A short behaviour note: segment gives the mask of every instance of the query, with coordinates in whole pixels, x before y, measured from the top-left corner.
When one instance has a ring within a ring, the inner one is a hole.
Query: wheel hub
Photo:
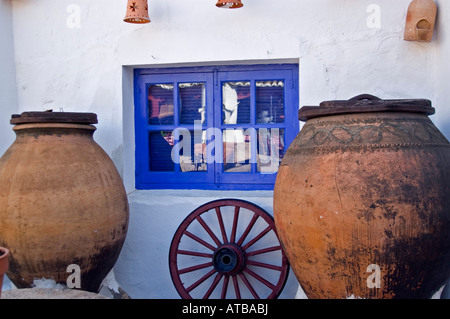
[[[220,273],[228,275],[233,275],[239,273],[242,269],[245,264],[244,252],[236,245],[227,243],[221,246],[214,252],[213,259],[213,265],[216,270]]]

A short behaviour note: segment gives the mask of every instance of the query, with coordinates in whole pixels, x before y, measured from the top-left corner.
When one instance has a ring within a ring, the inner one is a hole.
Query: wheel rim
[[[172,240],[169,256],[169,264],[172,280],[176,289],[182,298],[188,299],[207,298],[236,299],[246,298],[277,298],[283,289],[288,275],[289,265],[278,238],[272,216],[258,206],[245,201],[234,199],[224,199],[210,202],[199,207],[186,217],[177,230]]]

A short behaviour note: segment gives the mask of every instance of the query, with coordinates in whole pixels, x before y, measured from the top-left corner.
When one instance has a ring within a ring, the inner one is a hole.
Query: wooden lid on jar
[[[306,121],[312,118],[323,116],[357,113],[380,112],[405,112],[420,113],[428,115],[431,115],[435,113],[435,109],[431,106],[431,101],[426,99],[408,99],[384,100],[372,95],[366,94],[362,94],[348,100],[323,101],[319,106],[303,106],[299,111],[299,120]]]
[[[20,114],[13,114],[9,123],[14,125],[18,124],[37,123],[62,123],[85,124],[94,124],[98,123],[97,116],[95,113],[68,112],[38,111],[31,112],[24,112]]]

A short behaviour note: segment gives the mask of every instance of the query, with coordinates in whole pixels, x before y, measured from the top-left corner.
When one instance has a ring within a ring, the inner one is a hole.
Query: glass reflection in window
[[[257,124],[284,123],[284,81],[256,81],[256,104]]]
[[[284,144],[284,129],[272,128],[262,128],[258,130],[258,168],[258,172],[265,173],[277,173],[279,165],[283,157],[285,145]]]
[[[222,120],[223,124],[246,124],[250,123],[250,82],[246,81],[242,82],[226,82],[222,84]]]
[[[179,153],[179,160],[181,172],[203,172],[207,171],[207,159],[206,152],[207,154],[206,143],[206,130],[201,131],[201,130],[196,131],[180,130],[178,139],[179,141],[178,147]]]
[[[170,171],[174,171],[174,163],[171,155],[174,144],[174,140],[172,131],[156,131],[149,133],[149,159],[150,157],[149,170],[152,171],[159,172]]]
[[[206,114],[206,110],[205,83],[180,83],[179,86],[180,122],[182,124],[194,124],[194,121],[198,121],[202,124],[206,123],[205,122]]]
[[[223,131],[223,153],[224,157],[223,172],[251,172],[251,138],[250,129],[244,131],[243,129],[228,129]]]
[[[174,125],[174,107],[173,88],[173,84],[153,84],[148,87],[148,107],[149,125]]]

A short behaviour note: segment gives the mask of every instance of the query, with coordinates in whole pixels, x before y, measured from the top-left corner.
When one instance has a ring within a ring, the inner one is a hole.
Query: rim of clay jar
[[[427,115],[431,115],[435,113],[435,109],[431,105],[431,101],[426,99],[398,99],[384,100],[369,94],[362,94],[347,100],[342,100],[324,101],[318,106],[303,106],[298,113],[300,121],[306,121],[312,118],[324,116],[359,113],[382,112],[400,112],[419,113]]]
[[[56,123],[79,124],[97,124],[98,122],[96,113],[74,112],[63,112],[41,111],[32,111],[30,112],[24,112],[20,114],[13,114],[11,117],[10,124],[15,125],[20,124],[43,123]]]
[[[83,124],[63,123],[26,123],[22,124],[17,124],[13,127],[13,131],[17,132],[19,131],[28,130],[51,129],[49,130],[56,129],[72,129],[88,131],[96,131],[97,128],[93,125],[89,124]]]

